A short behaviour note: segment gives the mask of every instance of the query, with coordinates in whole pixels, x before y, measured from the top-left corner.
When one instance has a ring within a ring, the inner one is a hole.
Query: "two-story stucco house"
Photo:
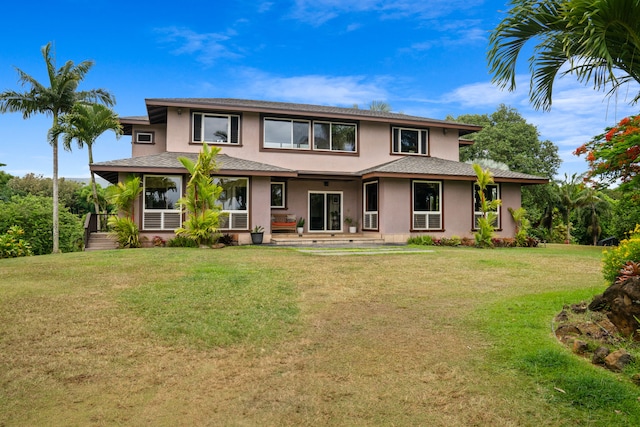
[[[91,164],[91,170],[112,183],[124,180],[130,173],[142,176],[144,191],[138,206],[140,231],[144,235],[170,237],[183,219],[175,203],[183,194],[188,177],[177,157],[190,156],[195,159],[203,144],[220,147],[218,181],[224,188],[220,201],[227,215],[220,231],[237,235],[240,243],[250,243],[249,230],[256,225],[264,226],[266,243],[290,229],[282,224],[305,217],[304,236],[339,235],[348,231],[344,219],[348,217],[359,223],[358,232],[391,243],[405,242],[410,235],[429,233],[436,237],[472,237],[480,211],[472,165],[459,162],[459,147],[473,142],[460,138],[481,129],[476,126],[393,113],[347,108],[233,99],[190,98],[186,99],[146,99],[147,116],[121,118],[125,133],[132,136],[132,158]],[[495,183],[488,191],[489,198],[500,198],[503,203],[498,212],[497,236],[513,237],[516,228],[506,209],[521,207],[521,185],[544,184],[546,179],[516,172],[493,170]]]

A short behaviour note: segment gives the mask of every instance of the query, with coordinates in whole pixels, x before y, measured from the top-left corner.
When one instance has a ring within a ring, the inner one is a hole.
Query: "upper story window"
[[[343,123],[323,122],[316,121],[314,124],[314,150],[320,150],[341,151],[352,152],[356,152],[356,125]]]
[[[310,129],[310,122],[302,120],[264,118],[264,147],[268,148],[309,149]]]
[[[197,112],[193,114],[193,142],[200,142],[230,144],[239,144],[239,132],[240,116],[236,115],[218,114]]]
[[[154,142],[154,132],[146,132],[136,131],[135,134],[135,143],[142,144],[153,144]]]
[[[411,154],[428,155],[428,131],[423,129],[415,129],[394,127],[392,131],[393,137],[393,153]]]
[[[263,122],[263,148],[270,148],[323,151],[346,152],[353,153],[357,151],[357,123],[346,123],[286,118],[264,117]]]

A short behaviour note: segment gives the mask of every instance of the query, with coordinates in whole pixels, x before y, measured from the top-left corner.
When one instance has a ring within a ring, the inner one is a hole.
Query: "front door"
[[[342,232],[342,192],[309,192],[309,204],[308,208],[309,212],[309,231],[314,232],[328,232],[333,231]]]

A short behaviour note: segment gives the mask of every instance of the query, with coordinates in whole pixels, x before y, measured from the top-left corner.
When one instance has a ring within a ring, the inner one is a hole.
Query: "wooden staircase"
[[[105,232],[94,232],[89,235],[89,238],[85,246],[85,251],[106,250],[115,249],[119,248],[117,242]]]

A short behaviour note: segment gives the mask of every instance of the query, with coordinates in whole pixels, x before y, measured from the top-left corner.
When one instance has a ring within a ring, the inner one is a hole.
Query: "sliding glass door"
[[[313,232],[332,231],[341,232],[343,220],[342,215],[342,192],[309,192],[309,204],[308,208],[309,214],[309,231]]]

